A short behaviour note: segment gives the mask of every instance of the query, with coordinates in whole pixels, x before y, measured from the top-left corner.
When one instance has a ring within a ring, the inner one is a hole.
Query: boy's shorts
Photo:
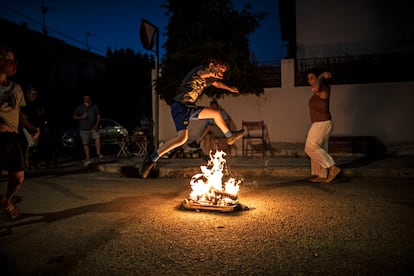
[[[24,158],[18,134],[14,132],[0,132],[0,170],[6,170],[11,173],[23,171],[24,169]]]
[[[202,111],[204,107],[198,106],[188,106],[184,104],[178,102],[174,102],[171,106],[171,114],[177,131],[188,129],[189,121],[192,120],[198,120],[198,116],[201,111]]]

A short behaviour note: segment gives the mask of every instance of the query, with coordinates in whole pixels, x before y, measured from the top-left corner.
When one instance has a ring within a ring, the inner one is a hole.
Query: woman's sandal
[[[5,217],[8,221],[12,222],[17,220],[20,219],[20,209],[17,207],[15,205],[11,211],[10,208],[5,208],[4,211]]]

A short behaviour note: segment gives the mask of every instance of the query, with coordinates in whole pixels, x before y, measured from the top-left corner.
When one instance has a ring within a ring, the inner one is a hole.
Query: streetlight
[[[156,45],[155,54],[155,78],[154,82],[152,86],[152,92],[153,118],[154,126],[153,128],[154,146],[156,150],[158,148],[159,132],[159,100],[157,91],[155,85],[158,79],[159,75],[159,61],[158,63],[159,55],[159,30],[156,26],[144,19],[141,19],[140,36],[141,42],[144,48],[151,51],[154,46],[154,36],[155,38],[155,47]]]

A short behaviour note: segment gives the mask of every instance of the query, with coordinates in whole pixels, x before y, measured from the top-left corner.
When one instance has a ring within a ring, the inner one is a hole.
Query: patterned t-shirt
[[[195,105],[196,102],[201,94],[203,93],[204,89],[212,85],[215,82],[219,79],[213,78],[208,78],[204,79],[200,77],[198,73],[205,71],[207,72],[211,70],[202,66],[197,66],[187,74],[182,83],[178,91],[178,95],[173,99],[176,101],[188,105]]]
[[[26,104],[22,88],[18,83],[10,82],[10,85],[5,87],[0,85],[0,123],[6,124],[11,128],[18,134],[19,120],[19,114],[20,108],[26,105]]]

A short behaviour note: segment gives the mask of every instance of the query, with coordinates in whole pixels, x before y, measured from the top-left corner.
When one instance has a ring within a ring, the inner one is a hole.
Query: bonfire
[[[242,180],[230,176],[225,160],[226,152],[218,150],[214,152],[210,152],[210,158],[207,163],[207,165],[200,166],[201,172],[192,177],[190,183],[192,190],[188,199],[185,200],[183,205],[185,208],[196,209],[210,209],[222,211],[231,211],[239,204],[238,199],[238,193]]]

